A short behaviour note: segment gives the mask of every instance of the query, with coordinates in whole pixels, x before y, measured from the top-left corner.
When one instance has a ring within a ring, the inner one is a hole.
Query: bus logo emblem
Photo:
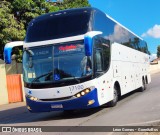
[[[32,94],[32,91],[30,90],[29,89],[28,94]]]

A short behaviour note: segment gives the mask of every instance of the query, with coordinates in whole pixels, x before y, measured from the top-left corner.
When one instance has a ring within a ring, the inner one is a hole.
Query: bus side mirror
[[[23,41],[14,41],[16,42],[11,42],[6,44],[4,48],[4,59],[6,64],[11,64],[12,60],[11,55],[13,46],[14,47],[19,46],[23,46]]]
[[[4,48],[4,59],[6,64],[11,64],[11,56],[12,48]]]
[[[91,56],[92,54],[93,38],[93,37],[97,35],[102,34],[102,32],[98,31],[89,31],[91,32],[87,32],[84,37],[84,44],[85,48],[84,46],[85,50],[85,55],[87,56]]]

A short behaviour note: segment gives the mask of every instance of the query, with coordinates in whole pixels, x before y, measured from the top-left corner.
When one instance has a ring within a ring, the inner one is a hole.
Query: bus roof
[[[73,13],[86,11],[90,12],[94,10],[98,10],[98,9],[91,7],[83,7],[81,8],[74,8],[70,9],[62,10],[55,12],[48,13],[37,17],[34,19],[33,18],[33,22],[35,20],[39,20],[44,19],[49,17],[47,16],[53,16],[53,15],[57,16],[63,14],[68,14]]]

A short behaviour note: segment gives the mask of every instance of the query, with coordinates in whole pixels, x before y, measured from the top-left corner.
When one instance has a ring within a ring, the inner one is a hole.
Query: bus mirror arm
[[[100,31],[89,31],[91,32],[87,32],[84,37],[84,41],[85,51],[85,55],[87,56],[91,56],[92,54],[93,38],[94,37],[101,34],[103,33]]]
[[[11,57],[12,50],[13,48],[19,46],[23,46],[23,41],[14,41],[16,42],[11,42],[6,44],[4,48],[4,59],[6,64],[11,64],[12,60],[12,55]]]

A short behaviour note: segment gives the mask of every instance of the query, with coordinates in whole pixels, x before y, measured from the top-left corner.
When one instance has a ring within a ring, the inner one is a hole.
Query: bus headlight
[[[96,88],[92,86],[92,87],[87,88],[80,92],[76,94],[75,93],[75,97],[77,97],[78,98],[87,94],[94,89]]]
[[[35,97],[28,95],[25,96],[27,97],[31,100],[34,101],[38,101],[39,99]]]
[[[82,96],[86,94],[83,90],[81,93]]]
[[[81,94],[79,93],[75,95],[77,96],[75,97],[81,97]]]

